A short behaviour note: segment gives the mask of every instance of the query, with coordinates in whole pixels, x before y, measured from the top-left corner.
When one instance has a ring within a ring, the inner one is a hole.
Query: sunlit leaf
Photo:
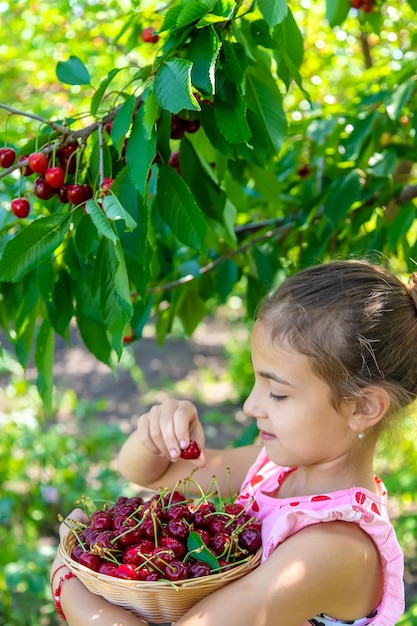
[[[76,85],[89,85],[91,81],[89,73],[82,61],[76,55],[71,55],[67,61],[58,61],[56,68],[56,74],[59,81],[65,84]]]

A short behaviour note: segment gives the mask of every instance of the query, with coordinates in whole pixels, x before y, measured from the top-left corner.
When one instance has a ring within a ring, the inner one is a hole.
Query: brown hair
[[[329,385],[335,405],[341,398],[360,397],[362,389],[369,385],[383,386],[389,394],[391,401],[389,415],[410,404],[417,396],[417,274],[413,275],[408,286],[383,268],[364,261],[333,261],[305,269],[290,277],[260,304],[257,318],[270,327],[272,340],[285,341],[295,350],[311,357],[313,371]]]

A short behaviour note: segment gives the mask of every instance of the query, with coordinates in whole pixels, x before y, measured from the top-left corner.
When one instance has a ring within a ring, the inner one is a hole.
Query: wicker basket
[[[204,577],[180,581],[174,584],[166,581],[154,581],[150,582],[121,579],[98,573],[73,560],[70,555],[76,541],[74,534],[69,532],[59,546],[58,552],[61,559],[91,592],[101,596],[110,602],[123,607],[138,616],[153,623],[174,622],[180,618],[194,605],[212,592],[228,583],[241,577],[256,567],[261,559],[262,550],[260,550],[248,561],[222,573],[214,574]]]

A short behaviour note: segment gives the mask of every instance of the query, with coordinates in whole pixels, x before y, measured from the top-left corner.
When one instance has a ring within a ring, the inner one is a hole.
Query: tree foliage
[[[347,0],[308,0],[298,3],[281,0],[175,0],[168,2],[99,3],[73,3],[71,16],[39,1],[37,12],[13,10],[3,14],[12,38],[6,48],[11,61],[2,77],[0,113],[4,121],[4,145],[13,148],[20,160],[0,172],[0,324],[25,368],[33,355],[38,371],[38,386],[47,406],[52,406],[54,343],[56,334],[70,341],[70,324],[75,321],[85,345],[97,358],[113,368],[128,341],[139,338],[151,317],[162,343],[178,319],[189,336],[215,303],[223,303],[238,289],[245,294],[249,316],[268,289],[284,274],[330,257],[377,254],[403,272],[411,271],[416,257],[416,109],[415,84],[417,0],[389,0],[364,3]],[[41,152],[48,156],[50,166],[65,169],[65,185],[79,186],[71,202],[69,187],[49,194],[39,192],[39,174],[23,175],[30,154]],[[16,218],[11,209],[12,198],[25,196],[32,204],[28,217]],[[19,61],[12,53],[21,49]]]

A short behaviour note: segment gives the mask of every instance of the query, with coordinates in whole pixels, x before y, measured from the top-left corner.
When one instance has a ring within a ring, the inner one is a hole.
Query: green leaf
[[[73,286],[70,276],[63,268],[59,273],[54,285],[52,293],[51,301],[46,303],[48,315],[52,325],[57,333],[69,342],[69,326],[74,314],[73,297]]]
[[[415,75],[412,78],[399,86],[393,90],[391,100],[386,108],[388,116],[394,121],[397,121],[400,117],[402,113],[403,109],[406,104],[410,99],[414,90],[416,82]]]
[[[130,302],[127,273],[122,252],[118,246],[114,246],[108,239],[102,239],[99,248],[91,277],[91,292],[97,304],[110,344],[120,358],[123,348],[123,338],[125,326],[133,314],[133,309]]]
[[[99,235],[105,237],[109,239],[115,243],[118,239],[118,238],[111,225],[104,214],[101,208],[95,199],[91,199],[86,202],[85,207],[86,212],[91,218],[96,228]]]
[[[188,336],[191,336],[201,320],[203,319],[207,312],[203,300],[194,287],[186,289],[180,305],[177,310],[177,314],[183,325],[185,331]]]
[[[287,0],[258,0],[258,5],[261,12],[264,18],[268,24],[271,29],[282,21],[286,17],[288,10]]]
[[[39,330],[36,342],[35,354],[34,358],[38,373],[37,380],[37,386],[46,408],[50,414],[52,411],[53,385],[54,346],[54,332],[49,320],[45,318]]]
[[[78,329],[86,347],[97,359],[110,366],[112,365],[111,359],[112,349],[104,324],[101,320],[97,320],[95,315],[92,315],[93,311],[97,308],[89,290],[85,284],[78,283],[76,287],[78,292],[77,297],[76,317]]]
[[[326,17],[329,23],[332,28],[340,24],[344,21],[348,14],[351,7],[350,0],[326,0]]]
[[[91,81],[89,73],[83,62],[78,57],[71,55],[67,61],[58,61],[56,68],[56,74],[59,81],[65,84],[76,85],[89,85]]]
[[[124,145],[124,140],[132,122],[136,104],[136,98],[131,94],[120,107],[113,121],[111,129],[111,137],[114,145],[118,152],[119,156],[121,155]]]
[[[191,531],[187,539],[187,546],[188,550],[193,552],[192,557],[197,560],[206,563],[212,569],[216,569],[220,568],[220,564],[218,560],[214,555],[207,547],[202,538],[196,531]]]
[[[330,192],[326,200],[325,205],[324,214],[333,226],[335,228],[339,225],[341,220],[345,217],[354,203],[360,199],[361,195],[360,175],[357,171],[353,171],[334,180],[330,186]]]
[[[178,113],[181,109],[194,110],[200,110],[199,104],[192,92],[191,73],[192,67],[192,63],[184,59],[176,58],[163,63],[156,76],[154,83],[154,93],[160,105],[165,109],[173,113]]]
[[[194,86],[208,93],[214,93],[215,87],[215,68],[221,46],[221,42],[214,28],[208,27],[199,31],[193,36],[188,49],[187,56],[192,65],[191,78]]]
[[[30,276],[23,295],[22,296],[17,311],[14,316],[14,324],[16,331],[15,349],[20,363],[26,369],[30,358],[33,344],[33,340],[38,314],[38,304],[40,297],[38,285],[36,280],[31,280],[32,276]]]
[[[132,230],[136,228],[137,224],[130,214],[125,210],[116,196],[112,194],[110,189],[110,194],[104,197],[102,204],[103,210],[106,216],[111,220],[121,220],[125,222],[126,228],[128,230]]]
[[[416,210],[414,205],[411,201],[402,206],[399,212],[396,216],[393,222],[389,225],[388,234],[388,239],[392,250],[397,252],[398,244],[406,238],[408,232],[415,221],[415,216]]]
[[[145,123],[146,109],[142,106],[136,115],[131,134],[128,141],[126,153],[126,160],[130,178],[143,199],[146,195],[146,187],[150,168],[156,153],[156,132],[153,124],[151,131]]]
[[[239,96],[234,105],[216,100],[214,108],[214,114],[219,130],[227,141],[235,144],[248,141],[251,137],[251,130],[248,123],[246,115],[247,106],[243,97]]]
[[[182,27],[197,21],[201,18],[207,13],[213,9],[217,2],[217,0],[193,0],[192,2],[184,3],[182,9],[177,18],[176,23],[177,28]]]
[[[267,154],[272,155],[280,150],[286,137],[287,127],[287,120],[282,108],[282,99],[278,87],[265,66],[260,65],[249,67],[246,74],[246,98],[249,107],[254,114],[257,132],[252,132],[253,142],[256,142],[257,148],[261,151],[266,149]]]
[[[216,267],[214,275],[216,290],[222,303],[225,303],[227,298],[232,290],[239,277],[239,269],[235,262],[231,259],[225,259]]]
[[[120,72],[120,69],[112,69],[109,73],[107,77],[102,80],[98,88],[94,94],[91,101],[90,110],[91,114],[95,115],[100,105],[101,101],[108,86],[112,81],[115,76]]]
[[[71,217],[67,214],[56,214],[36,219],[7,242],[0,259],[0,282],[18,282],[25,274],[50,257],[62,242],[67,232]]]
[[[275,28],[274,33],[274,39],[276,46],[276,50],[275,57],[277,61],[277,68],[278,74],[285,84],[288,91],[292,79],[293,79],[306,96],[307,95],[302,85],[302,80],[299,69],[303,60],[304,50],[304,46],[303,37],[291,11],[288,11],[287,16],[280,25]]]
[[[195,202],[194,198],[188,187],[183,180],[174,169],[168,166],[162,165],[160,169],[160,178],[158,188],[158,192],[156,200],[159,211],[164,220],[170,227],[173,233],[182,243],[200,251],[204,250],[204,242],[207,230],[207,226],[204,215]]]

